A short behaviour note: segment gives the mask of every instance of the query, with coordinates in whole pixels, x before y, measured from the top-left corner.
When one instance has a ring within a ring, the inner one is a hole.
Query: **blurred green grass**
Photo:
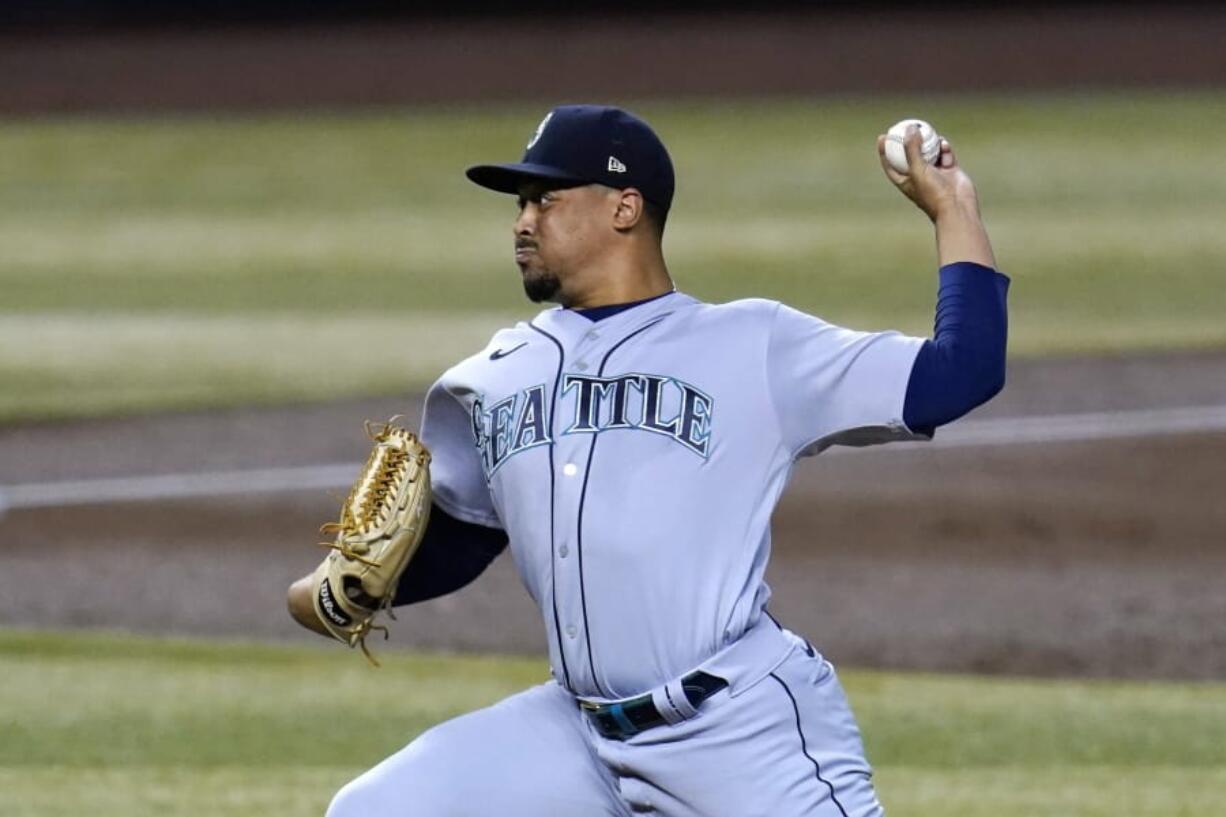
[[[435,722],[487,704],[547,677],[544,661],[533,659],[386,653],[383,670],[371,670],[354,654],[340,650],[85,634],[0,631],[0,672],[6,691],[0,698],[0,789],[5,817],[185,815],[319,815],[334,790]],[[1226,815],[1226,742],[1226,687],[1220,684],[1134,683],[1030,680],[846,671],[842,676],[860,720],[883,800],[891,815],[926,817],[1094,817],[1125,814],[1147,817]]]
[[[460,173],[471,162],[515,158],[542,113],[536,107],[507,106],[338,115],[0,121],[0,381],[0,420],[318,398],[419,388],[464,354],[479,349],[492,328],[536,312],[523,298],[509,251],[513,201],[474,187]],[[881,177],[872,143],[876,133],[901,116],[922,114],[950,136],[977,184],[1002,267],[1013,276],[1011,346],[1015,354],[1183,348],[1226,345],[1226,171],[1212,138],[1226,123],[1226,96],[1218,92],[694,101],[635,105],[662,133],[678,166],[679,188],[665,243],[678,286],[709,301],[751,296],[775,297],[841,324],[928,333],[935,286],[931,228]]]

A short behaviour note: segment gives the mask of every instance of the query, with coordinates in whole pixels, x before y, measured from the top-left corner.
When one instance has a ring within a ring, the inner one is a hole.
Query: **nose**
[[[513,226],[513,232],[516,237],[529,236],[535,232],[536,208],[534,202],[528,202],[521,208]]]

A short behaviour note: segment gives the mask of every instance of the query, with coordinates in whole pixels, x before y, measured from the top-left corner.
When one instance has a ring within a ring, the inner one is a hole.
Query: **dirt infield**
[[[944,8],[922,12],[831,10],[761,14],[656,15],[456,20],[290,27],[147,30],[30,36],[0,35],[0,114],[112,111],[329,108],[479,101],[597,99],[775,94],[896,93],[1031,89],[1220,86],[1226,82],[1226,10],[1218,6],[1133,5],[1121,8],[1062,8],[1055,5],[1037,10]]]
[[[1226,678],[1225,506],[1219,499],[1226,433],[1100,441],[958,448],[877,449],[822,456],[801,464],[775,517],[776,551],[769,577],[775,593],[771,611],[843,664],[984,672],[1199,678]],[[317,561],[314,527],[333,512],[337,499],[324,490],[240,497],[13,510],[0,521],[0,622],[6,625],[91,627],[264,638],[303,638],[283,613],[283,588]],[[250,410],[12,428],[0,431],[0,484],[357,461],[366,453],[359,420],[416,408],[419,398],[405,397],[298,408]],[[1013,365],[1005,394],[978,416],[1005,418],[1100,410],[1226,404],[1226,354],[1035,362]],[[543,649],[543,633],[535,611],[504,556],[477,582],[456,595],[403,611],[393,644],[523,652]]]

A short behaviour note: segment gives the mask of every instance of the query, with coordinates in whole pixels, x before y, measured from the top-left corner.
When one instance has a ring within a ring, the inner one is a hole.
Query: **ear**
[[[620,232],[629,231],[644,218],[644,200],[640,192],[634,188],[628,188],[617,191],[616,205],[613,224],[614,228]]]

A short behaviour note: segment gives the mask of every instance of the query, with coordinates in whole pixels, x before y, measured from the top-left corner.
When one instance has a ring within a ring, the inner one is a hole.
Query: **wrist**
[[[969,222],[977,224],[981,219],[977,199],[973,195],[968,197],[962,196],[952,196],[937,201],[930,215],[934,223],[939,227],[949,224],[964,224]]]

